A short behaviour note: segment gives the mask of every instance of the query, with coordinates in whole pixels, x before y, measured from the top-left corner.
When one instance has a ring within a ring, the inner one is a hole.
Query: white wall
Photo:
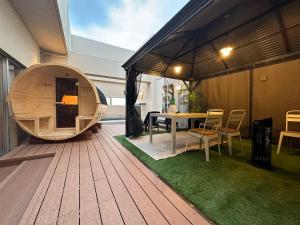
[[[96,81],[94,79],[93,81],[98,88],[102,91],[107,98],[111,98],[115,97],[120,98],[124,98],[125,82],[126,81],[111,80],[113,79],[102,81],[100,79]],[[105,116],[105,119],[121,118],[125,118],[125,106],[116,106],[108,105],[108,110]]]
[[[130,50],[125,49],[113,46],[73,35],[71,37],[71,47],[67,61],[69,65],[77,67],[86,73],[107,76],[120,78],[125,79],[125,72],[121,66],[134,52]]]
[[[0,0],[0,46],[3,50],[23,64],[27,67],[40,61],[40,51],[39,47],[24,24],[18,16],[14,9],[10,5],[7,0]]]
[[[164,83],[164,79],[160,77],[152,77],[150,88],[150,98],[151,100],[149,104],[149,111],[162,111],[162,90]]]

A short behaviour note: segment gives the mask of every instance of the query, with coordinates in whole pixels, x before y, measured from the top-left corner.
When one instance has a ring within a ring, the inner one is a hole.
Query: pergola
[[[123,66],[127,73],[127,78],[142,73],[187,81],[196,81],[222,75],[297,58],[300,56],[300,0],[295,0],[192,0],[180,11],[157,33],[134,54]],[[222,57],[220,50],[226,47],[234,48],[229,58]],[[176,71],[176,68],[180,68],[180,72]]]

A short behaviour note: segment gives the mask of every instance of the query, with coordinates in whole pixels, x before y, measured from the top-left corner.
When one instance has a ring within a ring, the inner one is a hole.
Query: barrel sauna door
[[[75,119],[77,115],[78,117],[78,80],[76,79],[60,78],[56,78],[56,127],[59,128],[75,128]]]

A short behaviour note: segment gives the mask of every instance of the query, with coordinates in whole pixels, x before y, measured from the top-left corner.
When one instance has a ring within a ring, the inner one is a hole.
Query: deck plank
[[[159,178],[116,140],[112,136],[124,134],[124,124],[120,125],[103,125],[97,135],[93,134],[91,139],[49,144],[24,144],[1,158],[18,158],[25,155],[32,156],[51,153],[55,154],[47,170],[24,213],[19,224],[23,225],[44,224],[70,224],[74,225],[85,224],[115,225],[178,224],[209,224],[209,222]]]
[[[95,187],[93,180],[92,171],[91,167],[90,160],[87,149],[86,141],[81,141],[80,144],[80,225],[102,225],[101,219]]]
[[[32,154],[37,155],[38,155],[47,153],[49,148],[51,147],[51,144],[47,144],[49,143],[45,144],[42,144],[42,147],[37,150],[37,151]]]
[[[121,157],[122,153],[120,154],[119,150],[115,144],[114,146],[112,141],[109,141],[110,144],[111,142],[111,152],[113,152],[119,156],[121,158],[120,159],[130,172],[135,178],[138,183],[139,181],[139,183],[143,189],[143,190],[152,200],[156,206],[163,214],[168,221],[169,223],[177,225],[191,224],[177,209],[147,178],[140,172],[138,168],[134,166],[132,162],[127,158],[125,157]],[[103,145],[106,141],[106,145],[108,144],[108,137],[105,135],[101,134],[96,135],[101,138]],[[146,212],[145,215],[149,215],[149,212]],[[129,180],[126,182],[130,184]],[[129,186],[131,187],[134,185],[132,184]],[[115,160],[115,164],[117,165],[117,163]]]
[[[19,223],[19,225],[33,225],[39,212],[40,208],[42,204],[48,189],[53,177],[56,170],[64,149],[65,145],[66,144],[59,144],[56,149],[56,153],[41,182],[29,204]]]
[[[113,128],[108,129],[104,128],[103,132],[99,135],[105,135],[110,141],[112,143],[121,151],[116,154],[120,157],[122,156],[122,152],[132,163],[134,163],[137,168],[139,168],[140,172],[144,174],[153,184],[182,214],[193,224],[210,224],[207,220],[195,210],[184,200],[177,194],[167,185],[162,181],[143,164],[134,156],[126,149],[121,145],[113,138],[119,132]],[[156,192],[157,191],[150,185],[145,187],[146,191],[152,191]],[[137,176],[139,179],[144,176],[137,174]],[[125,160],[125,165],[129,165],[129,161],[128,163],[125,158]],[[153,196],[156,197],[155,193]]]
[[[87,140],[88,151],[90,156],[93,175],[97,194],[99,203],[99,206],[102,218],[102,221],[104,225],[123,225],[124,223],[116,202],[114,197],[110,186],[106,177],[101,163],[96,152],[95,146],[91,140]]]
[[[56,144],[51,144],[50,148],[49,148],[43,153],[55,153],[57,149],[58,144],[54,143]]]
[[[130,225],[134,225],[138,224],[141,225],[145,225],[146,223],[138,208],[137,207],[131,197],[120,178],[117,173],[112,164],[106,155],[101,145],[95,135],[92,138],[95,147],[109,182],[115,197],[121,213],[125,224]]]
[[[36,218],[36,220],[34,224],[39,225],[49,225],[56,224],[59,212],[62,196],[69,164],[70,155],[72,146],[72,143],[67,143],[64,149],[56,170],[53,177],[48,190],[45,197],[38,214]]]
[[[18,147],[7,153],[0,158],[1,160],[4,159],[2,160],[7,159],[15,157],[13,156],[15,155],[19,152],[21,151],[29,145],[29,144],[30,143],[26,142],[22,144],[18,146]]]
[[[36,148],[36,145],[29,144],[25,146],[25,147],[18,151],[13,154],[14,155],[9,158],[12,158],[21,157],[25,155],[27,153],[29,152],[27,151],[31,151],[31,150]]]
[[[142,214],[143,214],[147,224],[169,224],[164,217],[148,196],[122,163],[113,153],[112,147],[108,144],[103,135],[100,144],[101,144],[106,154],[114,166],[119,176],[123,181],[124,184],[134,200]],[[183,221],[178,221],[178,224]],[[182,225],[185,223],[181,223]],[[145,183],[142,184],[145,185]]]
[[[69,166],[69,168],[67,174],[61,205],[58,218],[58,223],[56,224],[63,225],[78,225],[79,223],[79,144],[80,143],[77,142],[73,143],[70,159]]]

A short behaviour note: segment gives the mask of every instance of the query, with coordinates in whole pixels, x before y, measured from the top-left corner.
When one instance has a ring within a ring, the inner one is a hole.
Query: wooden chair
[[[288,111],[286,114],[286,128],[285,130],[280,132],[280,136],[277,150],[277,154],[279,154],[282,142],[284,136],[291,137],[300,138],[300,132],[298,131],[291,131],[288,126],[289,126],[289,123],[300,123],[300,110],[291,110],[293,111]]]
[[[188,143],[190,137],[193,136],[199,138],[200,138],[200,150],[201,148],[201,144],[203,138],[205,149],[206,162],[207,161],[209,161],[209,152],[210,140],[217,139],[218,147],[219,154],[221,155],[220,150],[220,143],[219,139],[218,130],[217,130],[221,125],[222,124],[223,110],[221,109],[210,109],[207,111],[207,115],[203,128],[195,128],[188,131],[188,136],[186,142],[185,152],[187,151]]]
[[[243,152],[242,140],[241,138],[240,127],[245,116],[246,112],[246,110],[232,110],[229,115],[226,125],[226,127],[222,127],[218,128],[218,130],[221,142],[222,144],[222,136],[226,136],[227,138],[227,142],[228,146],[229,154],[232,155],[232,137],[237,136],[239,136],[241,148],[242,152]]]

